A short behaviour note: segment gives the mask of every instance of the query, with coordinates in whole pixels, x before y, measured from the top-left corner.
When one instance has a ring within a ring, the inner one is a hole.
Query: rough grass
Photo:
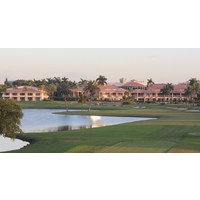
[[[155,120],[145,121],[141,122],[129,123],[112,126],[97,128],[58,132],[48,133],[28,133],[17,137],[30,141],[31,141],[31,145],[30,145],[18,150],[12,152],[46,152],[57,153],[59,152],[82,153],[159,153],[169,152],[170,153],[187,153],[200,152],[200,113],[190,113],[181,110],[173,109],[176,106],[161,106],[153,104],[147,104],[145,109],[125,108],[110,110],[111,105],[105,110],[100,109],[91,113],[92,115],[125,116],[155,117],[159,119]],[[71,112],[63,114],[79,114],[88,115],[88,112]],[[81,105],[76,105],[77,108]],[[57,104],[57,102],[53,105]]]

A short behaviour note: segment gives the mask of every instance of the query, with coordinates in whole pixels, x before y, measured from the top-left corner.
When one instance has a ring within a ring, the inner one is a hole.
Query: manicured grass
[[[38,109],[65,109],[65,103],[62,101],[36,101],[34,102],[18,102],[16,103],[23,107],[21,108],[27,109],[25,108]],[[116,110],[120,109],[119,110],[123,109],[120,102],[113,103],[101,102],[93,102],[92,110],[102,110],[107,109]],[[88,105],[86,104],[83,105],[73,101],[71,102],[67,102],[69,109],[80,109],[86,110],[88,109]],[[98,106],[98,104],[101,104],[101,106]]]
[[[131,107],[116,109],[113,105],[107,106],[103,111],[101,106],[99,110],[93,111],[89,114],[95,115],[126,116],[157,117],[157,120],[129,123],[112,126],[98,128],[48,133],[29,133],[18,136],[20,138],[31,141],[31,145],[25,147],[19,150],[13,151],[11,152],[49,152],[56,153],[60,152],[83,153],[97,152],[104,153],[122,153],[124,152],[129,153],[134,152],[139,153],[143,153],[186,152],[200,152],[200,113],[194,113],[173,109],[175,106],[166,105],[162,106],[154,104],[144,104],[146,108],[142,109],[138,109]],[[36,104],[29,104],[35,107],[40,106],[46,108],[52,104],[52,108],[59,107],[62,102],[45,102],[44,105],[40,102]],[[90,113],[84,111],[64,113],[62,114],[76,114],[87,115]],[[75,105],[76,109],[82,105]],[[112,108],[115,110],[108,110]],[[28,106],[28,104],[22,106]]]
[[[64,110],[64,103],[61,101],[41,101],[31,102],[27,102],[21,101],[23,102],[17,102],[17,104],[18,104],[24,108],[38,108],[43,109],[41,108],[45,109],[50,108],[55,109],[53,108],[57,109],[61,109],[63,108]]]

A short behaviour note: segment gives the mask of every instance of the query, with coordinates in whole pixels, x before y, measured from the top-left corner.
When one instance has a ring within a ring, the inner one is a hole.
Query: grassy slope
[[[21,138],[31,141],[32,144],[19,150],[12,152],[92,152],[151,152],[149,153],[158,152],[200,152],[200,113],[191,113],[170,109],[166,106],[151,105],[147,105],[147,109],[125,109],[118,110],[112,106],[108,106],[107,109],[114,108],[115,110],[101,110],[92,112],[93,115],[102,115],[125,116],[133,116],[156,117],[160,119],[141,122],[122,124],[113,126],[98,128],[59,132],[49,133],[44,133],[24,134]],[[52,106],[48,103],[40,102],[40,106],[48,108],[50,107],[55,108],[55,106],[61,106],[60,102],[56,103],[51,102]],[[88,112],[79,112],[79,114],[88,114]],[[39,105],[34,105],[35,109]],[[76,104],[74,107],[79,108]],[[71,114],[78,114],[77,113],[69,113]]]

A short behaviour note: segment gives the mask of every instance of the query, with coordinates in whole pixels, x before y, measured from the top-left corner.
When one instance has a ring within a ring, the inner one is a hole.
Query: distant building
[[[146,86],[147,85],[143,82],[141,82],[134,80],[132,80],[128,82],[121,86],[121,88],[123,88],[127,90],[134,90],[138,89],[145,90]]]
[[[5,99],[13,99],[17,101],[41,101],[45,99],[48,99],[49,96],[47,94],[44,90],[41,90],[36,87],[26,86],[20,86],[16,88],[8,88],[5,92],[4,91],[2,96],[4,100]]]
[[[105,86],[101,86],[100,89],[99,95],[98,99],[101,100],[107,100],[118,101],[123,99],[125,91],[126,92],[128,91],[126,90],[113,85],[103,85]]]
[[[118,86],[115,84],[109,84],[102,86],[99,87],[99,91],[97,95],[97,99],[99,100],[103,100],[116,101],[122,100],[125,95],[125,93],[129,93],[129,97],[138,102],[163,102],[167,101],[180,102],[185,102],[189,100],[187,95],[185,93],[186,87],[187,89],[187,84],[177,84],[173,85],[174,88],[169,95],[166,96],[161,93],[161,90],[166,84],[163,83],[155,84],[148,88],[147,87],[146,83],[139,82],[135,80],[132,80],[122,85]],[[77,88],[72,90],[73,94],[73,97],[77,98],[83,93],[83,89],[81,88]]]
[[[97,95],[97,99],[100,100],[117,101],[122,100],[125,92],[127,92],[127,90],[123,89],[111,84],[106,84],[108,85],[100,86],[99,89],[100,89]],[[74,98],[78,98],[82,93],[83,95],[83,89],[79,87],[78,88],[72,89],[72,95]]]
[[[121,78],[120,81],[121,84],[123,84],[127,83],[127,79],[125,78]]]
[[[185,93],[185,89],[187,88],[187,84],[179,84],[173,85],[174,88],[168,96],[164,96],[161,92],[161,89],[167,84],[155,84],[148,88],[144,88],[129,90],[129,92],[130,96],[138,102],[162,102],[167,101],[180,102],[184,102],[188,101],[188,98],[186,94]]]
[[[82,93],[83,95],[83,89],[79,87],[75,88],[71,90],[72,91],[72,95],[74,98],[78,98]]]

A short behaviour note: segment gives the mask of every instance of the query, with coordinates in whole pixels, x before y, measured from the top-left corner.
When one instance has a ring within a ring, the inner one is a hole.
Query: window
[[[16,93],[12,93],[13,96],[16,96],[18,94]]]
[[[28,93],[28,96],[32,96],[34,94],[32,93]]]
[[[26,94],[24,93],[20,93],[21,96],[24,96]]]

